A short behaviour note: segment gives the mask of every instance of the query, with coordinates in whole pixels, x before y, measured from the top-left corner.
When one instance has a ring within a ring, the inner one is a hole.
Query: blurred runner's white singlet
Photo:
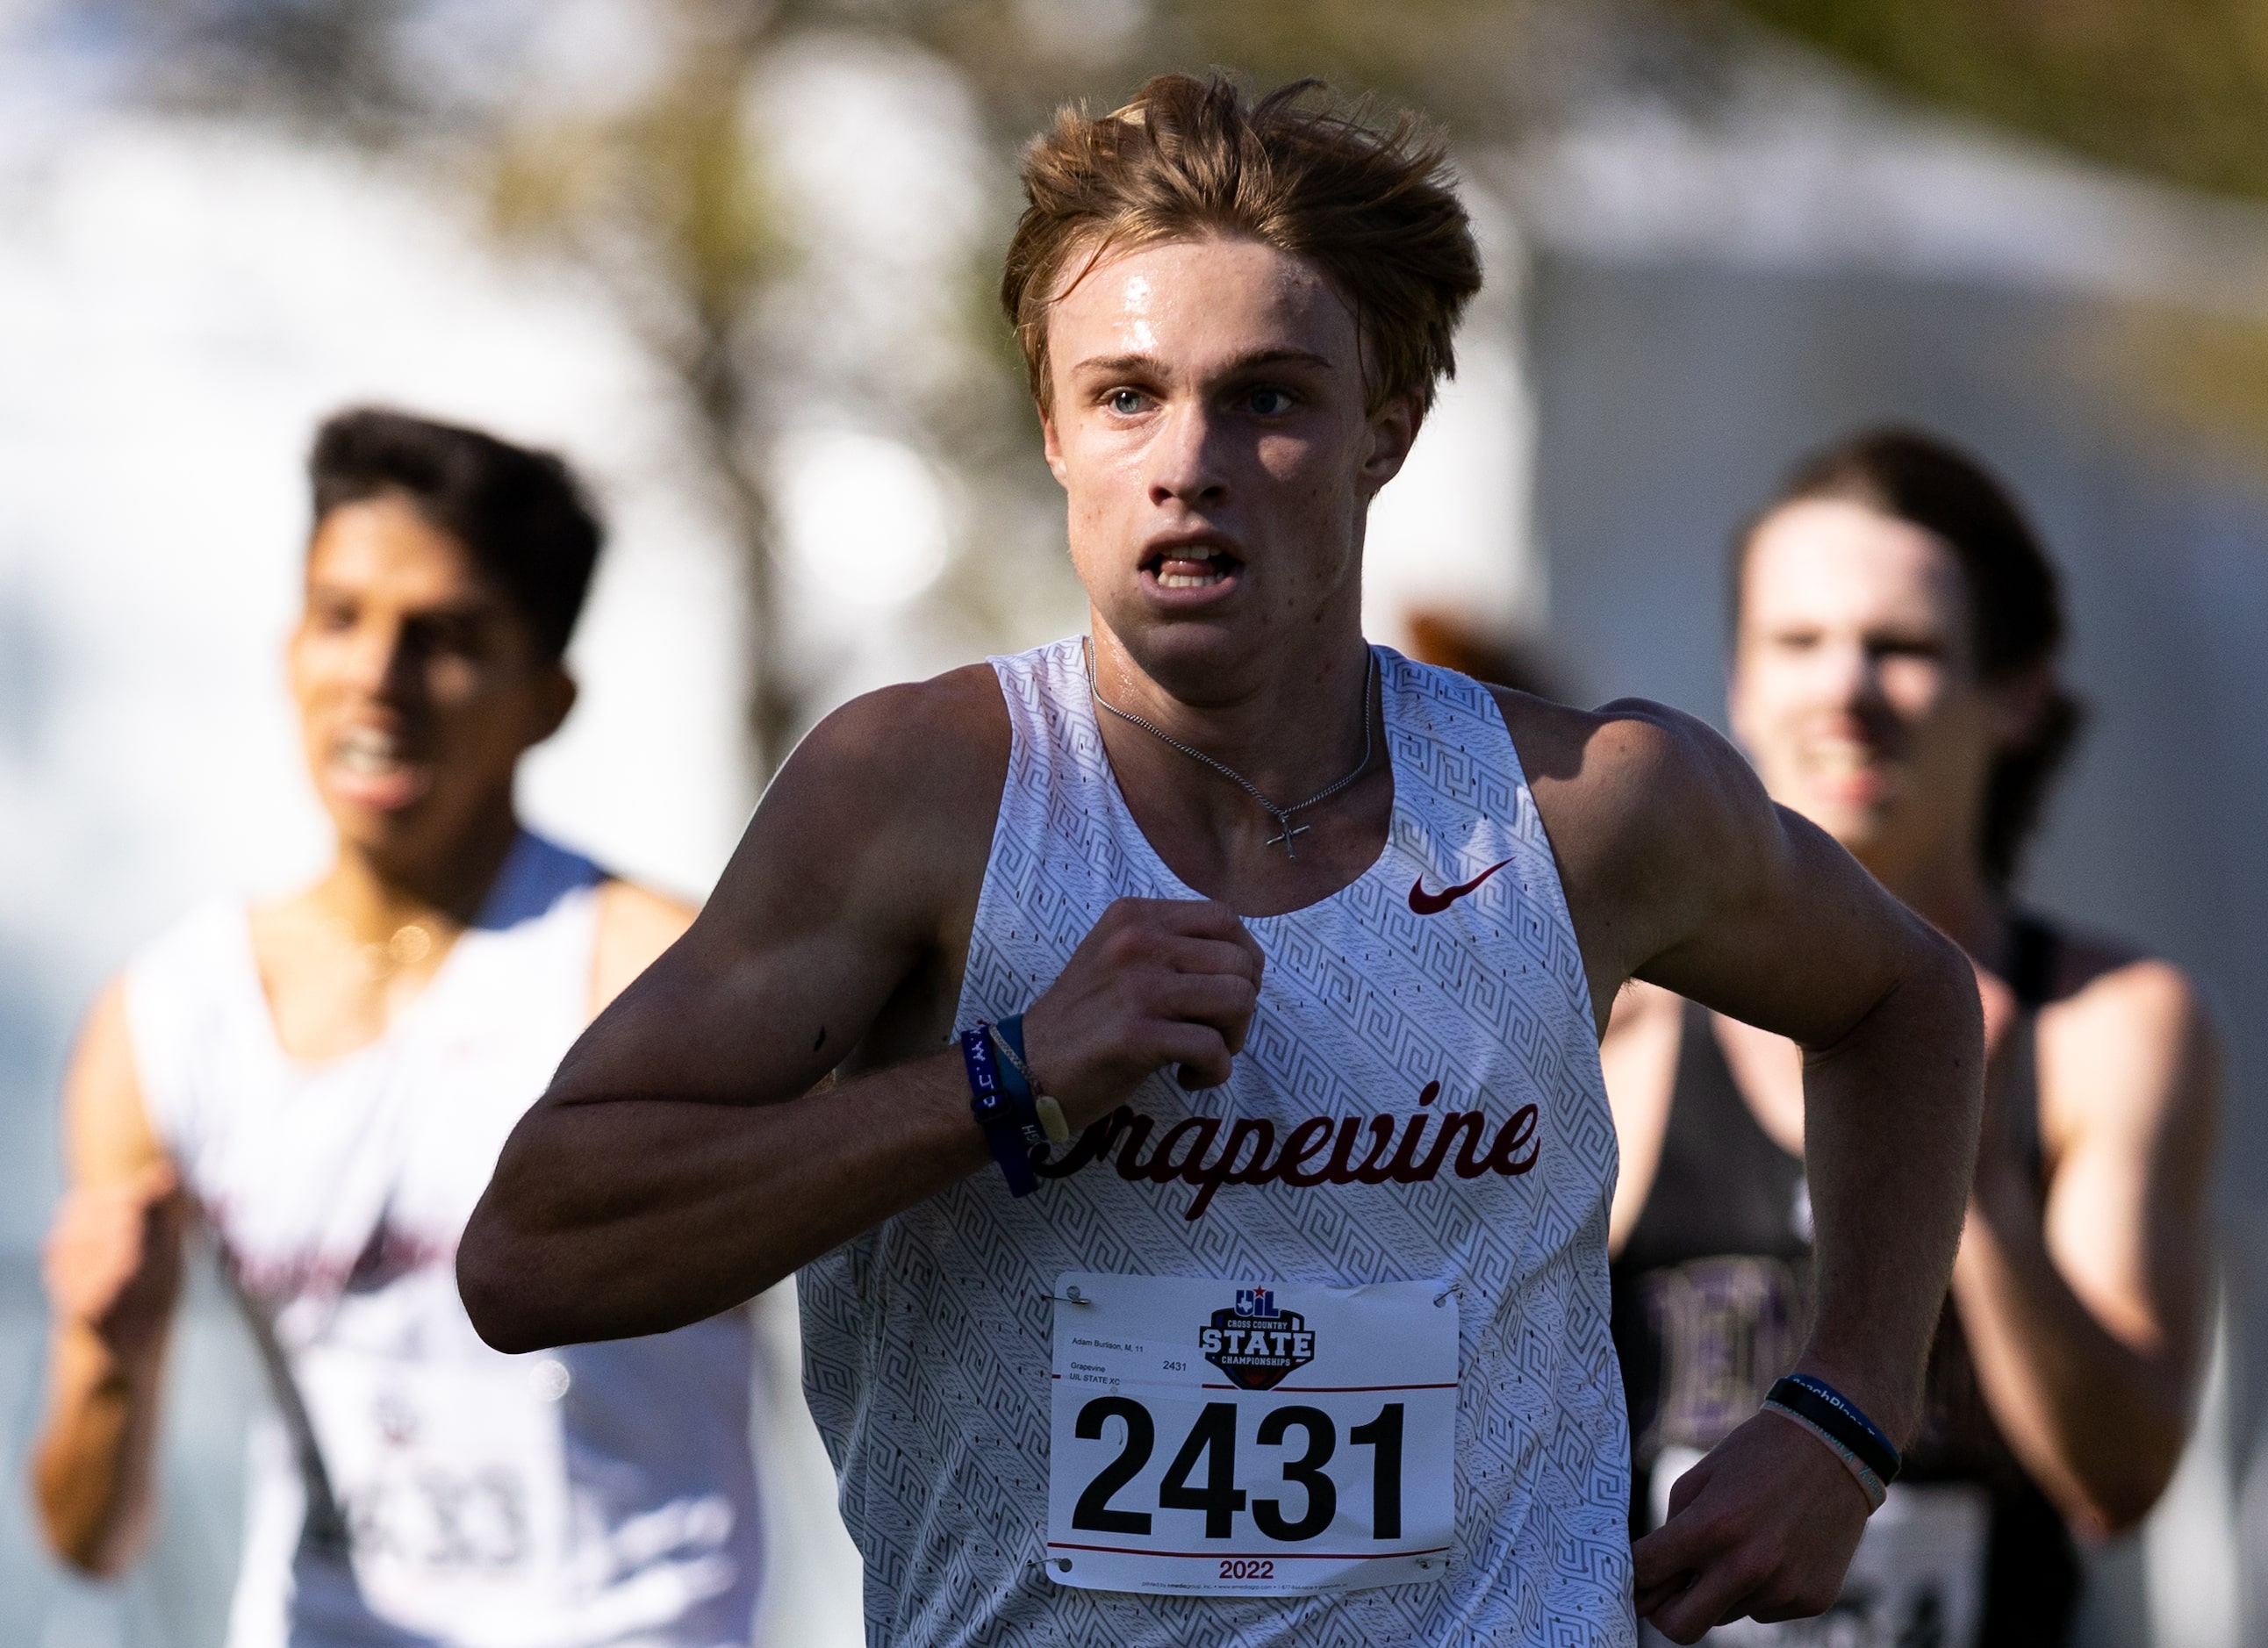
[[[1316,905],[1245,923],[1267,954],[1258,1012],[1226,1085],[1189,1095],[1161,1072],[1079,1141],[1048,1152],[1038,1192],[1014,1201],[990,1168],[840,1247],[803,1271],[806,1393],[839,1470],[845,1519],[865,1557],[869,1642],[880,1644],[1216,1645],[1344,1648],[1631,1643],[1625,1411],[1609,1335],[1605,1229],[1616,1158],[1587,983],[1550,848],[1499,710],[1477,683],[1378,651],[1395,796],[1387,845],[1366,874]],[[958,1028],[1023,1011],[1050,982],[1115,898],[1193,898],[1136,827],[1109,770],[1076,638],[994,663],[1011,721],[1012,748],[959,1003]]]
[[[542,1089],[588,1017],[600,874],[587,860],[523,834],[482,912],[427,987],[378,1041],[337,1060],[299,1062],[279,1047],[241,907],[216,905],[193,915],[137,955],[125,976],[129,1035],[148,1113],[255,1306],[269,1317],[354,1541],[352,1571],[300,1542],[306,1491],[284,1424],[268,1415],[253,1436],[245,1549],[228,1648],[721,1648],[747,1644],[762,1550],[748,1439],[753,1345],[746,1312],[652,1337],[505,1357],[479,1341],[459,1300],[453,1270],[458,1240],[511,1127]]]

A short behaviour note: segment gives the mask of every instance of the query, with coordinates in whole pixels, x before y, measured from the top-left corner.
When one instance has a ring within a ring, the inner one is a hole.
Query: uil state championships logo
[[[1236,1291],[1234,1306],[1216,1310],[1198,1337],[1204,1357],[1240,1389],[1264,1392],[1313,1360],[1315,1336],[1300,1313],[1278,1310],[1272,1289],[1256,1286]]]

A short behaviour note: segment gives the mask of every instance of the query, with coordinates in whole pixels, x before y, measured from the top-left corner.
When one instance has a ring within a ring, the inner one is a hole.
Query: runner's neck
[[[1294,804],[1345,776],[1360,761],[1366,740],[1371,653],[1357,631],[1350,630],[1338,645],[1282,649],[1260,669],[1242,670],[1231,681],[1206,679],[1201,687],[1176,678],[1171,686],[1150,673],[1096,614],[1094,620],[1093,666],[1095,690],[1114,709],[1140,717],[1165,733],[1234,769],[1279,806]],[[1174,761],[1158,765],[1175,788],[1186,788],[1224,820],[1259,812],[1248,796],[1185,755],[1171,751]],[[1105,739],[1123,775],[1119,730],[1105,728]]]
[[[485,808],[465,828],[435,849],[414,855],[381,853],[341,836],[334,864],[306,894],[321,909],[347,922],[364,942],[382,942],[406,923],[436,921],[453,928],[468,926],[477,915],[521,829],[508,791],[497,804]]]
[[[1363,759],[1366,714],[1371,754],[1359,777],[1312,807],[1295,812],[1297,857],[1285,854],[1280,821],[1232,780],[1141,729],[1099,709],[1093,715],[1120,791],[1137,826],[1167,868],[1189,888],[1251,917],[1283,914],[1325,900],[1367,872],[1384,847],[1391,817],[1394,789],[1381,684],[1369,681],[1368,652],[1358,641],[1349,671],[1331,671],[1326,681],[1301,697],[1280,674],[1227,705],[1193,705],[1166,692],[1128,661],[1123,673],[1097,660],[1095,684],[1113,702],[1130,681],[1144,690],[1137,711],[1177,739],[1234,767],[1236,758],[1216,751],[1276,742],[1307,752],[1296,761],[1268,762],[1248,753],[1256,770],[1238,768],[1279,807],[1300,801],[1351,772]],[[1266,738],[1266,715],[1280,709],[1288,727],[1279,739]]]
[[[1881,878],[1889,891],[1972,956],[1990,963],[1998,958],[2006,941],[2007,922],[2006,897],[1987,880],[1972,851],[1955,850],[1911,867],[1903,874]]]

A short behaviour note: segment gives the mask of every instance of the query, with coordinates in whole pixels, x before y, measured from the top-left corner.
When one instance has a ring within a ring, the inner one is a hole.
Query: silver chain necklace
[[[1246,791],[1277,822],[1280,834],[1267,840],[1266,845],[1283,844],[1289,858],[1296,858],[1294,838],[1312,827],[1292,825],[1292,815],[1318,805],[1348,787],[1366,772],[1373,753],[1370,697],[1375,673],[1375,652],[1367,651],[1362,705],[1365,746],[1360,762],[1343,777],[1303,800],[1287,806],[1278,806],[1251,782],[1228,765],[1175,738],[1145,718],[1115,706],[1101,696],[1094,674],[1092,639],[1084,639],[1083,652],[1092,699],[1098,706],[1226,778]]]

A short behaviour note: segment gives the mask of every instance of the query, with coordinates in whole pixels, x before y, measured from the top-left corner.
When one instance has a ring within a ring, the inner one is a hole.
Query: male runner
[[[561,661],[599,552],[600,530],[563,464],[473,431],[382,411],[354,411],[324,425],[311,458],[315,519],[289,670],[312,779],[335,831],[335,862],[314,886],[270,906],[211,905],[147,946],[94,1005],[68,1078],[64,1118],[71,1182],[46,1255],[55,1317],[48,1413],[34,1475],[48,1538],[76,1567],[107,1574],[129,1563],[148,1517],[165,1350],[192,1207],[213,1234],[269,1372],[278,1413],[254,1436],[245,1555],[227,1640],[232,1648],[747,1648],[761,1553],[748,1437],[752,1328],[740,1312],[657,1338],[514,1358],[483,1346],[466,1321],[450,1268],[458,1236],[508,1130],[592,1014],[682,931],[690,913],[521,829],[512,806],[516,764],[569,713],[576,690]]]
[[[704,914],[587,1034],[510,1141],[460,1254],[459,1280],[482,1334],[512,1350],[650,1330],[705,1316],[801,1268],[810,1399],[834,1453],[877,1643],[1260,1644],[1629,1643],[1636,1606],[1688,1638],[1727,1615],[1814,1612],[1831,1600],[1873,1497],[1859,1449],[1895,1471],[1853,1411],[1905,1435],[1956,1232],[1978,1103],[1981,1041],[1966,964],[1814,828],[1771,808],[1736,754],[1696,724],[1645,705],[1584,715],[1370,648],[1359,629],[1364,513],[1414,439],[1479,268],[1438,148],[1408,125],[1381,135],[1294,87],[1253,103],[1229,83],[1163,76],[1103,119],[1067,113],[1032,148],[1002,296],[1026,350],[1093,635],[858,699],[816,728],[780,774]],[[1615,1159],[1595,1043],[1616,992],[1638,972],[1770,1026],[1808,1046],[1826,1289],[1805,1370],[1838,1394],[1758,1415],[1690,1477],[1677,1519],[1632,1552],[1625,1533],[1626,1433],[1607,1326],[1606,1216]]]
[[[2132,1526],[2174,1471],[2202,1366],[2219,1057],[2195,989],[2177,969],[2131,944],[2063,931],[2013,899],[2017,855],[2078,722],[2055,673],[2065,625],[2055,574],[2030,526],[2000,486],[1972,459],[1927,435],[1890,429],[1858,435],[1811,460],[1736,545],[1733,719],[1771,794],[1836,836],[1890,890],[1975,957],[1987,1010],[1990,1110],[1951,1298],[1930,1365],[1926,1421],[1906,1474],[1862,1546],[1836,1622],[1837,1642],[2053,1644],[2066,1640],[2080,1573],[2066,1521],[2096,1535]],[[1637,1445],[1636,1525],[1649,1527],[1679,1468],[1739,1422],[1798,1350],[1810,1250],[1800,1064],[1786,1041],[1644,986],[1620,999],[1602,1052],[1624,1149],[1614,1221],[1616,1320]],[[1748,1628],[1728,1638],[1794,1643],[1800,1628]]]

